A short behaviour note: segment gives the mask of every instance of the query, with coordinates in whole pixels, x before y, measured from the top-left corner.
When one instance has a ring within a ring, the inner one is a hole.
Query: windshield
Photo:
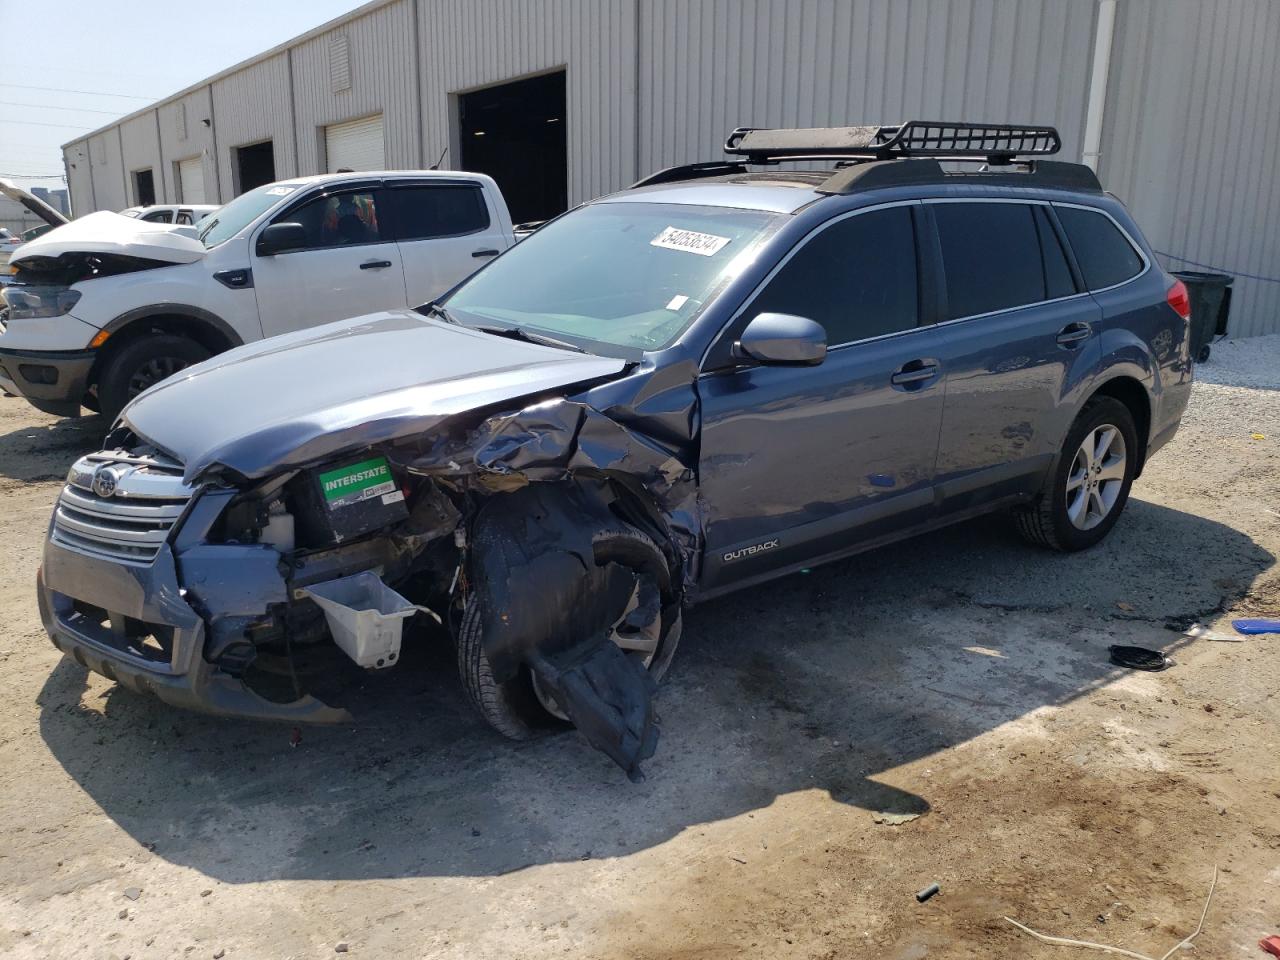
[[[542,228],[464,284],[446,301],[449,312],[464,324],[522,328],[589,342],[642,350],[656,350],[671,344],[718,291],[750,261],[764,236],[785,218],[775,214],[743,209],[655,203],[602,203],[582,208]]]
[[[279,183],[267,185],[253,189],[239,196],[202,221],[198,237],[207,249],[226,241],[283,199],[301,188],[300,184]]]

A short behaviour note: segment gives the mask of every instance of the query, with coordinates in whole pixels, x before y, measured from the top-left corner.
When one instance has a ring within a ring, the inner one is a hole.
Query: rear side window
[[[395,198],[398,228],[397,240],[407,241],[464,235],[486,229],[491,223],[482,188],[464,185],[429,185],[396,188],[390,195]]]
[[[804,316],[820,323],[826,329],[828,344],[832,346],[914,328],[918,321],[918,297],[915,237],[908,207],[894,207],[852,216],[821,231],[795,253],[751,306],[751,316],[768,311]]]
[[[140,219],[146,222],[157,222],[166,223],[170,222],[171,212],[166,210],[162,210],[144,214]]]
[[[1049,298],[1039,237],[1032,205],[1015,203],[960,202],[932,205],[942,251],[950,318],[962,318],[1030,304]]]
[[[1045,273],[1046,299],[1053,299],[1072,295],[1077,292],[1064,251],[1045,207],[1037,205],[1033,209],[1036,226],[1040,241],[1042,261]]]
[[[1110,218],[1099,212],[1079,208],[1056,206],[1056,211],[1078,262],[1088,289],[1099,290],[1121,283],[1137,275],[1143,268],[1143,261],[1131,244]]]

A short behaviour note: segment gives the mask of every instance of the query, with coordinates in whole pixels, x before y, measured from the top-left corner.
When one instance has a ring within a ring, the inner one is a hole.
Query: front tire
[[[501,684],[495,681],[483,644],[483,619],[478,602],[470,602],[465,608],[456,637],[458,672],[468,697],[481,717],[500,734],[512,740],[527,740],[566,726],[565,721],[551,712],[540,696],[531,670],[523,664],[513,678]],[[657,646],[645,655],[632,648],[631,655],[643,655],[654,681],[660,681],[670,664],[682,632],[682,618],[678,601],[673,599],[670,571],[662,552],[649,537],[634,529],[601,531],[592,544],[597,565],[613,562],[655,577],[664,602]],[[626,641],[618,642],[627,649]]]
[[[109,359],[99,379],[98,396],[102,414],[112,423],[125,405],[140,393],[181,370],[209,358],[211,354],[203,345],[184,337],[168,334],[147,334],[125,345]]]
[[[1115,398],[1103,396],[1090,399],[1068,433],[1052,473],[1035,504],[1016,514],[1019,531],[1030,542],[1063,552],[1073,552],[1093,546],[1109,533],[1125,507],[1141,454],[1135,421],[1127,406]]]

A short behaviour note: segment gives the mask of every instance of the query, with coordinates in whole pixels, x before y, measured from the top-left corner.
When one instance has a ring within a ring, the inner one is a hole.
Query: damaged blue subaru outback
[[[350,715],[303,689],[276,696],[259,679],[263,659],[301,661],[334,644],[364,669],[395,669],[404,618],[425,607],[450,628],[463,687],[487,723],[513,739],[570,722],[634,778],[656,747],[655,684],[673,659],[687,605],[984,513],[1008,510],[1031,541],[1064,552],[1092,547],[1114,527],[1145,461],[1174,435],[1191,391],[1187,291],[1160,267],[1134,221],[1085,166],[1040,159],[1060,149],[1053,127],[910,122],[895,126],[733,131],[723,160],[669,169],[555,219],[433,304],[360,317],[251,344],[185,370],[134,399],[111,428],[104,449],[74,463],[55,509],[37,583],[43,621],[54,645],[88,668],[176,706],[250,718],[333,723]]]

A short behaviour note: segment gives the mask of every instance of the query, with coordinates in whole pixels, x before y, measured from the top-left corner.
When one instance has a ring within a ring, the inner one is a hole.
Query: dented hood
[[[15,265],[42,258],[54,259],[65,254],[116,254],[171,263],[190,263],[201,259],[207,254],[204,246],[187,232],[165,224],[145,222],[108,211],[100,211],[85,216],[58,227],[24,244],[12,257],[11,263]]]
[[[420,435],[448,417],[550,390],[616,375],[624,370],[627,362],[499,337],[427,317],[407,309],[373,314],[265,340],[237,349],[190,368],[137,397],[121,415],[133,432],[181,460],[190,481],[213,469],[226,468],[250,480],[368,445]]]
[[[55,209],[29,192],[7,179],[0,178],[0,194],[17,203],[47,223],[56,227],[68,222],[67,218]]]

